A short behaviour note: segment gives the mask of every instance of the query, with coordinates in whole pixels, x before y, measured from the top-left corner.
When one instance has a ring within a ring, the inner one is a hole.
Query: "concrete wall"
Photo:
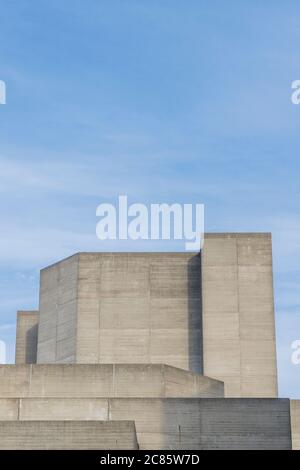
[[[270,234],[228,234],[206,234],[202,256],[189,253],[80,253],[41,271],[39,340],[38,338],[38,363],[164,363],[219,379],[225,383],[227,397],[277,397],[277,375],[272,272],[272,251]]]
[[[291,449],[290,413],[288,400],[238,399],[169,399],[161,400],[155,399],[149,400],[143,399],[139,401],[132,399],[128,400],[116,399],[110,401],[110,419],[125,419],[129,416],[135,421],[140,448],[151,449]]]
[[[134,423],[125,421],[119,422],[81,421],[30,421],[0,421],[0,450],[89,450],[112,449],[138,449]]]
[[[16,364],[33,364],[37,362],[37,351],[38,331],[39,311],[18,311],[17,314],[17,320],[16,343],[16,349],[15,360]]]
[[[293,450],[300,450],[300,400],[291,400],[291,416],[292,438],[292,442]]]
[[[277,373],[272,270],[272,250],[270,234],[226,234],[206,234],[202,258],[203,321],[203,340],[204,374],[225,381],[225,395],[229,397],[277,397]]]
[[[19,400],[0,400],[0,419],[5,413],[10,419],[33,420],[87,420],[92,419],[120,421],[129,420],[135,422],[138,443],[141,449],[291,449],[290,411],[289,400],[281,399],[200,399],[118,398],[106,399],[92,398],[80,399],[68,398],[56,399],[26,398]]]
[[[41,271],[40,318],[38,352],[38,362],[117,363],[164,363],[196,372],[202,372],[201,279],[200,255],[187,253],[81,253]]]
[[[0,397],[111,397],[115,396],[148,397],[224,397],[223,383],[215,380],[171,367],[162,365],[134,365],[130,364],[120,365],[86,365],[80,364],[74,365],[68,364],[40,365],[20,365],[16,366],[10,365],[0,366]]]
[[[40,314],[38,334],[38,345],[37,362],[40,363],[75,363],[76,347],[77,302],[78,272],[78,256],[75,255],[67,259],[41,271],[40,280]]]

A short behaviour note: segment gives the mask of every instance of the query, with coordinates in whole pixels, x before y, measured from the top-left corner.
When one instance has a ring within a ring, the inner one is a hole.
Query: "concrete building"
[[[18,312],[16,351],[16,365],[0,366],[0,448],[139,449],[281,449],[300,448],[300,402],[278,399],[272,268],[271,234],[206,234],[202,253],[80,253],[41,270],[39,312]]]
[[[33,311],[19,311],[17,314],[17,326],[16,343],[16,347],[15,360],[16,364],[32,363],[36,363],[37,359],[38,326],[39,312]]]

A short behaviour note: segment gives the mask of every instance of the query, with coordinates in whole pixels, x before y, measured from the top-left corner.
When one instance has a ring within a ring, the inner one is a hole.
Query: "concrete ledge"
[[[169,366],[160,364],[47,364],[37,364],[35,365],[8,365],[0,366],[0,397],[4,398],[13,397],[21,398],[26,397],[154,397],[224,397],[223,382]]]
[[[0,422],[0,450],[88,450],[111,449],[138,449],[134,422],[129,421],[123,421],[121,422],[113,421],[108,422],[94,421],[5,421]]]
[[[5,416],[5,408],[12,421],[18,416],[20,420],[44,420],[48,421],[75,420],[81,421],[93,419],[116,421],[134,421],[140,449],[291,449],[290,411],[289,400],[283,399],[198,399],[170,398],[166,399],[156,398],[113,398],[109,399],[83,398],[26,398],[22,399],[0,400],[1,416]]]
[[[207,238],[223,238],[221,239],[228,238],[264,238],[271,239],[272,235],[271,232],[208,232],[204,234],[204,239]]]

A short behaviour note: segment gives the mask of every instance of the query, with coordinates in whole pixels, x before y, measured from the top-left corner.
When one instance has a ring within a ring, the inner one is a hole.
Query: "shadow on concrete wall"
[[[159,431],[161,432],[159,444],[161,443],[163,449],[196,450],[215,450],[219,449],[228,450],[290,450],[292,446],[292,441],[290,419],[290,405],[288,399],[248,398],[226,398],[176,399],[162,400],[162,408],[163,418],[158,425]]]
[[[189,339],[188,337],[189,347],[189,368],[193,373],[203,374],[203,345],[202,322],[202,294],[201,271],[201,254],[199,253],[192,257],[188,262],[188,331]]]
[[[38,330],[38,325],[35,325],[27,331],[26,335],[25,356],[25,360],[26,364],[35,364],[37,361],[37,352]]]

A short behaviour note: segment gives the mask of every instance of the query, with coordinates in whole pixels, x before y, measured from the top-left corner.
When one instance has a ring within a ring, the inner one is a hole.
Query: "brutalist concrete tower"
[[[271,234],[206,234],[204,248],[201,253],[80,253],[41,270],[39,312],[18,312],[16,352],[16,366],[0,366],[0,448],[161,449],[286,449],[299,447],[300,402],[277,398],[277,375],[273,291]]]

